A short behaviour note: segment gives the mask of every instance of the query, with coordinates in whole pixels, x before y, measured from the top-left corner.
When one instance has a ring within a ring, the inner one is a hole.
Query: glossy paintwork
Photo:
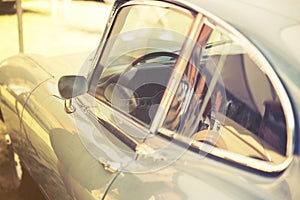
[[[70,179],[74,179],[75,185],[79,182],[90,182],[92,177],[97,180],[97,174],[102,170],[105,174],[98,174],[102,177],[103,183],[103,187],[110,182],[110,174],[104,170],[100,163],[91,158],[81,143],[77,135],[77,131],[73,116],[65,113],[64,108],[64,101],[58,97],[57,85],[57,81],[44,71],[37,65],[32,65],[31,59],[22,57],[10,59],[4,62],[0,68],[2,84],[1,85],[1,109],[5,116],[5,122],[12,139],[15,148],[22,158],[22,162],[29,172],[39,184],[47,192],[46,196],[50,199],[72,199],[72,196],[74,188],[70,186],[68,187]],[[91,174],[88,176],[82,176],[82,172],[88,168],[85,166],[98,168],[95,174]],[[79,163],[80,160],[90,160],[92,161]],[[103,179],[106,173],[108,178]],[[51,110],[57,110],[57,112],[51,112]],[[37,85],[40,89],[35,89]],[[60,130],[65,130],[61,134]]]
[[[263,173],[211,156],[205,157],[200,153],[174,147],[174,151],[182,151],[182,156],[163,168],[160,168],[161,162],[150,156],[140,157],[133,151],[121,142],[104,127],[105,120],[111,121],[115,120],[106,105],[98,104],[96,112],[93,107],[95,103],[89,94],[82,95],[74,101],[77,111],[72,114],[67,114],[64,109],[64,100],[59,98],[57,87],[58,78],[69,70],[68,66],[61,72],[62,65],[33,56],[40,64],[29,57],[23,55],[9,59],[1,63],[0,70],[0,95],[1,99],[0,106],[8,131],[11,136],[14,147],[20,155],[25,166],[44,191],[46,196],[50,199],[101,199],[106,195],[104,199],[167,199],[299,199],[300,193],[297,188],[299,182],[300,172],[299,156],[295,156],[290,166],[282,172],[273,174]],[[131,159],[135,157],[139,164],[151,163],[154,167],[153,171],[141,173],[134,173],[115,171],[110,171],[105,164],[123,158]],[[102,148],[96,158],[89,152],[82,142],[86,134],[94,134],[87,131],[86,126],[93,127],[93,131],[104,136],[97,141]],[[292,96],[299,90],[293,79],[288,79],[289,73],[298,72],[295,68],[280,75],[294,100],[294,112],[296,117],[299,113],[299,100]],[[144,137],[136,142],[141,142],[146,138],[145,143],[148,147],[158,143],[167,143],[160,136]],[[94,63],[89,57],[83,67],[87,70],[82,74],[87,76],[89,69]],[[105,115],[102,124],[92,115],[91,111]],[[131,127],[141,135],[146,134],[143,130]],[[277,61],[283,65],[289,63],[284,61]],[[121,152],[118,148],[125,149],[127,153]],[[194,2],[199,8],[203,4]],[[117,0],[115,7],[122,2]],[[71,74],[79,71],[74,68]],[[279,63],[277,72],[281,72]],[[268,55],[274,54],[268,51]],[[110,31],[108,26],[106,32]]]
[[[47,191],[46,196],[50,199],[70,199],[74,198],[85,199],[93,199],[95,196],[100,199],[116,174],[108,172],[104,167],[104,163],[98,161],[88,153],[79,136],[86,134],[84,129],[80,129],[80,124],[92,126],[98,121],[90,121],[85,110],[77,106],[77,113],[73,114],[67,114],[64,109],[64,100],[60,99],[57,87],[57,80],[51,76],[37,65],[36,66],[26,65],[30,58],[25,59],[21,56],[10,59],[4,62],[0,68],[2,84],[1,85],[1,107],[6,125],[10,134],[16,150],[20,155],[25,166],[44,191]],[[106,160],[114,160],[113,156],[110,159],[108,155],[114,150],[107,145],[108,140],[103,140],[101,146],[107,147],[103,155],[98,155]],[[82,99],[87,107],[92,100],[91,96],[87,95]],[[95,131],[102,131],[106,129],[102,128]],[[97,190],[95,194],[90,192]],[[17,62],[17,66],[13,66]],[[119,143],[119,140],[114,139]]]
[[[262,175],[258,173],[248,172],[243,169],[233,168],[224,163],[219,160],[214,160],[210,158],[203,158],[203,156],[191,153],[186,153],[180,160],[170,166],[163,169],[158,172],[141,174],[135,175],[131,174],[121,173],[118,178],[111,187],[107,199],[119,199],[125,197],[126,200],[134,195],[139,199],[216,199],[279,199],[283,198],[292,199],[297,199],[299,193],[295,191],[298,180],[289,173],[293,173],[295,176],[299,176],[299,159],[292,164],[291,169],[280,175],[270,176]],[[146,187],[138,187],[143,184]],[[140,190],[134,190],[137,186]],[[127,185],[128,181],[132,184]]]

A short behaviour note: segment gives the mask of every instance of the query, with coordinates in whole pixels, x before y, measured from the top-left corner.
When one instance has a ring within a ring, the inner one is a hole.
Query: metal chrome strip
[[[147,145],[142,142],[144,141],[139,141],[129,134],[124,130],[118,126],[110,119],[106,116],[100,113],[95,113],[94,109],[92,112],[91,107],[89,107],[85,106],[82,100],[83,99],[76,98],[78,105],[84,109],[87,114],[98,121],[101,125],[108,130],[117,138],[122,142],[126,144],[127,146],[138,154],[148,154],[154,151]],[[110,110],[119,117],[128,121],[128,119],[123,115],[109,106],[102,102],[98,101],[97,102],[107,109],[111,109]],[[137,127],[137,129],[144,131],[145,135],[149,135],[150,134],[149,130],[144,127],[145,126],[141,127],[140,126],[139,124],[135,124]],[[133,124],[129,122],[128,124]]]
[[[95,111],[95,108],[87,106],[84,104],[84,100],[83,100],[80,98],[76,98],[76,101],[80,108],[81,107],[89,115],[93,118],[97,120],[101,125],[108,130],[116,137],[123,142],[130,148],[135,151],[141,144],[140,142],[133,137],[128,134],[114,123],[112,122],[110,118],[102,114]],[[112,110],[112,111],[114,114],[119,115],[117,112],[113,111],[113,108],[110,107],[101,102],[97,101],[98,102],[104,107],[101,107],[105,109]]]
[[[211,151],[206,153],[208,153],[217,157],[223,158],[226,160],[243,165],[244,166],[259,170],[265,172],[273,173],[280,172],[287,168],[288,164],[289,165],[293,158],[292,156],[287,157],[287,159],[283,162],[279,164],[275,164],[271,162],[262,161],[260,160],[244,156],[227,151],[222,149],[216,148],[212,148],[207,144],[196,141],[194,142],[193,142],[191,146],[196,147],[200,150],[210,149]]]
[[[285,116],[287,129],[287,139],[286,156],[293,154],[293,141],[292,143],[294,128],[295,128],[293,110],[292,112],[292,107],[287,94],[280,80],[270,64],[257,48],[246,38],[242,35],[236,31],[238,33],[230,34],[229,34],[233,40],[237,42],[241,45],[251,58],[265,75],[269,78],[279,98],[283,108]],[[220,28],[224,31],[226,29]],[[219,26],[217,26],[218,30]]]
[[[123,4],[120,8],[120,9],[127,6],[138,5],[143,5],[152,6],[161,7],[173,10],[180,13],[184,15],[188,15],[190,17],[194,17],[192,10],[194,9],[188,10],[183,8],[172,3],[168,3],[160,1],[130,1],[128,2]]]
[[[194,139],[184,137],[184,136],[176,134],[176,133],[170,130],[164,128],[160,128],[162,129],[159,129],[158,134],[162,136],[176,141],[179,143],[184,143],[183,147],[189,146],[193,148],[203,152],[214,156],[220,158],[248,167],[265,172],[274,173],[280,172],[282,171],[289,165],[293,158],[292,156],[287,157],[285,161],[279,164],[275,164],[271,162],[268,162],[248,157],[244,156],[234,153],[218,148],[212,146],[203,142],[192,140]]]
[[[116,118],[120,119],[125,122],[129,121],[128,122],[128,124],[129,124],[137,129],[138,129],[146,134],[150,134],[150,132],[149,130],[145,125],[138,121],[133,120],[135,119],[128,118],[131,117],[115,109],[106,103],[99,100],[95,99],[96,103],[95,101],[96,104],[100,104],[102,108],[106,109],[104,110],[109,110]],[[106,120],[111,124],[109,125],[114,125],[114,124],[111,119],[108,118],[108,117],[101,114],[102,111],[97,111],[97,109],[95,108],[93,108],[93,115],[98,118],[98,117],[104,120]],[[81,105],[84,105],[84,103],[81,98],[76,98],[77,102]],[[90,94],[86,94],[92,97],[90,98],[93,98]]]
[[[118,127],[104,116],[102,115],[101,114],[96,116],[93,112],[89,111],[88,110],[88,114],[97,119],[97,121],[101,124],[115,136],[121,141],[123,142],[129,147],[133,150],[135,151],[136,149],[140,144],[139,142],[129,135],[127,134]]]
[[[171,104],[176,92],[179,85],[182,77],[185,70],[188,65],[189,59],[192,53],[193,49],[193,48],[190,47],[194,47],[198,37],[203,25],[203,16],[199,14],[195,19],[191,27],[192,27],[182,48],[182,53],[178,59],[175,65],[174,70],[168,83],[166,92],[165,92],[160,104],[160,107],[164,109],[159,109],[156,114],[150,129],[151,132],[154,133],[161,127],[167,115],[168,110]]]

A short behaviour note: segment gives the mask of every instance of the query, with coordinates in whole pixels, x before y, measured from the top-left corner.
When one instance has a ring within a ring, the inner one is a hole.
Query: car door
[[[170,81],[176,84],[176,80],[171,80],[172,74],[177,80],[180,72],[176,72],[177,62],[185,62],[186,60],[182,53],[186,47],[184,45],[194,33],[190,33],[190,29],[193,25],[194,21],[193,13],[173,4],[152,2],[148,3],[134,3],[130,2],[123,5],[117,10],[113,24],[105,41],[105,45],[99,52],[100,57],[94,70],[93,74],[89,77],[90,81],[89,95],[95,98],[94,104],[89,106],[89,112],[103,124],[111,129],[111,133],[127,146],[136,152],[148,151],[143,142],[149,135],[160,124],[158,117],[164,113],[161,104],[165,95],[167,94],[166,89]],[[178,17],[182,26],[176,26]],[[147,16],[152,12],[152,18]],[[138,21],[134,20],[137,18],[141,19]],[[131,171],[133,166],[129,166]]]
[[[293,183],[296,179],[288,180],[292,154],[292,131],[288,126],[294,122],[291,106],[280,82],[270,66],[250,44],[244,41],[241,35],[231,32],[213,20],[204,17],[201,26],[201,31],[194,46],[190,46],[193,51],[186,65],[182,65],[184,72],[169,107],[166,115],[162,120],[162,125],[145,139],[144,145],[153,150],[152,153],[137,158],[138,163],[145,163],[144,174],[132,173],[124,173],[116,179],[110,189],[108,197],[115,198],[125,197],[130,198],[134,196],[140,199],[197,199],[201,198],[226,199],[259,199],[292,198],[293,194]],[[139,187],[138,192],[126,186],[126,182],[132,182],[133,187]],[[297,165],[298,161],[292,165]]]
[[[152,159],[163,161],[157,163],[153,170],[166,166],[162,156],[152,155],[153,149],[143,143],[160,124],[158,117],[164,114],[165,110],[161,105],[167,93],[167,89],[172,76],[176,78],[173,83],[178,84],[179,73],[175,69],[179,66],[177,62],[185,63],[184,52],[186,48],[184,44],[189,41],[189,37],[195,35],[189,31],[195,20],[191,11],[187,11],[178,6],[166,3],[134,3],[130,2],[123,5],[116,13],[113,24],[105,40],[105,44],[99,53],[100,58],[91,76],[88,94],[80,97],[78,99],[92,118],[99,122],[99,128],[105,130],[94,133],[89,133],[86,128],[80,137],[88,151],[96,158],[101,158],[103,163],[107,163],[107,166],[119,166],[117,178],[125,174],[142,173],[148,170],[148,164],[152,164]],[[126,190],[124,185],[116,189],[120,198],[126,197]],[[175,26],[179,16],[182,26]],[[103,152],[106,147],[110,150],[103,157]],[[130,180],[135,184],[142,183],[135,179]],[[138,159],[144,156],[146,159]],[[152,18],[148,17],[151,12]],[[136,22],[136,18],[141,19]]]

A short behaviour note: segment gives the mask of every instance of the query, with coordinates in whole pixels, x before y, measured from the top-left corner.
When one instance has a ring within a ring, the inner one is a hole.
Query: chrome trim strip
[[[188,138],[187,138],[172,131],[164,128],[160,128],[157,134],[171,139],[184,144],[185,148],[187,145],[189,146],[203,152],[214,156],[220,158],[248,167],[265,172],[272,173],[280,172],[284,170],[290,163],[293,159],[293,157],[287,157],[287,159],[283,162],[279,164],[275,164],[271,162],[268,162],[259,160],[244,156],[234,153],[218,148],[212,146],[203,142],[192,140],[194,139]]]
[[[123,4],[119,9],[120,9],[127,6],[138,5],[142,5],[153,6],[167,8],[183,14],[188,15],[191,17],[194,17],[192,13],[193,9],[189,10],[186,9],[172,3],[163,2],[161,1],[156,1],[153,0],[149,1],[144,1],[146,2],[140,1],[130,1],[126,3]]]
[[[202,15],[198,14],[193,23],[191,26],[192,27],[188,35],[187,36],[187,41],[185,41],[184,45],[182,48],[182,53],[178,59],[174,67],[174,70],[168,83],[166,92],[165,92],[160,104],[160,108],[161,107],[165,109],[159,109],[156,114],[150,128],[151,133],[155,133],[162,125],[165,120],[169,108],[175,95],[180,82],[185,70],[188,65],[188,61],[193,51],[193,47],[194,47],[199,35],[203,25],[204,20]]]
[[[135,150],[140,144],[141,143],[127,133],[126,133],[114,123],[111,120],[111,119],[100,112],[97,112],[97,110],[95,110],[95,107],[86,106],[83,99],[79,98],[76,98],[76,101],[80,108],[87,114],[91,117],[98,121],[101,124],[108,130],[116,137],[123,142],[129,147],[133,150]],[[113,108],[109,107],[101,102],[97,101],[98,102],[105,107],[107,107],[104,109],[108,109],[113,110],[111,109]]]
[[[260,160],[244,156],[227,151],[222,149],[216,148],[211,148],[211,146],[207,144],[196,141],[194,141],[191,146],[198,148],[200,150],[205,151],[206,149],[210,149],[211,151],[205,153],[208,153],[217,157],[219,157],[232,162],[240,164],[244,166],[259,170],[265,172],[273,173],[280,172],[286,169],[288,165],[289,165],[293,158],[294,157],[287,157],[287,159],[283,162],[279,164],[275,164],[271,162],[262,161]]]
[[[224,66],[224,64],[226,60],[228,53],[227,51],[229,51],[227,48],[222,54],[220,57],[219,61],[216,64],[216,70],[213,75],[209,84],[207,91],[207,93],[204,98],[199,114],[198,121],[200,121],[200,119],[203,114],[208,103],[210,98],[211,98],[213,91],[217,83],[220,76],[221,76],[220,72],[221,72]],[[213,29],[217,29],[215,28],[217,27],[213,28],[213,23],[208,23],[207,24],[208,20],[207,18],[204,18],[204,24],[205,24]]]
[[[285,116],[287,129],[287,137],[286,158],[290,157],[293,153],[293,135],[295,127],[294,116],[293,112],[292,107],[287,94],[280,80],[270,64],[259,50],[246,38],[242,34],[235,30],[231,30],[228,33],[229,27],[226,26],[227,30],[217,25],[216,28],[223,32],[226,31],[234,41],[238,42],[244,49],[248,53],[251,58],[261,70],[270,80],[279,98],[283,108]],[[231,26],[230,29],[234,29]]]
[[[101,107],[107,110],[110,110],[117,118],[121,119],[125,122],[128,121],[128,124],[135,128],[140,130],[146,134],[150,134],[150,132],[148,128],[143,124],[138,121],[138,122],[128,117],[128,115],[126,115],[118,110],[115,109],[109,105],[97,99],[95,99],[95,103],[98,104],[100,104]],[[93,108],[93,115],[98,118],[101,114],[101,118],[104,120],[108,121],[110,124],[111,125],[115,126],[115,125],[108,117],[103,115],[99,109],[100,108],[94,107]],[[77,100],[77,102],[81,105],[79,106],[84,106],[84,99],[83,101],[80,97],[75,99]],[[94,98],[92,95],[88,94],[86,94],[90,96],[90,98]]]
[[[142,142],[144,141],[139,141],[116,125],[110,118],[106,116],[101,113],[91,109],[92,107],[85,106],[83,100],[79,98],[76,98],[76,101],[79,106],[86,113],[91,117],[95,119],[114,135],[117,138],[131,149],[136,152],[137,155],[147,155],[151,153],[153,153],[154,150],[144,143]],[[119,117],[125,119],[125,122],[129,120],[126,117],[109,106],[102,102],[97,100],[97,104],[98,103],[106,109],[113,110],[111,111]],[[146,136],[150,135],[150,134],[149,130],[144,127],[138,127],[137,129],[144,131]],[[132,123],[128,122],[128,124],[132,125]]]

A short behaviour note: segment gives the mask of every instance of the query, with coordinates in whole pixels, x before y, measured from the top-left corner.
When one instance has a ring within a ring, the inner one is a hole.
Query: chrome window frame
[[[270,163],[272,162],[263,161],[233,153],[229,151],[216,148],[214,148],[209,152],[205,152],[214,156],[255,169],[265,172],[275,173],[276,172],[280,172],[284,170],[288,167],[291,162],[293,158],[293,134],[295,129],[295,125],[294,116],[291,103],[285,90],[284,87],[276,73],[268,61],[255,45],[250,42],[247,38],[233,27],[221,19],[201,8],[195,6],[192,8],[199,12],[199,15],[203,17],[203,23],[201,27],[205,24],[220,31],[221,32],[228,35],[231,39],[241,45],[241,46],[250,57],[264,74],[268,77],[275,90],[278,97],[283,108],[285,118],[286,122],[286,126],[287,142],[285,159],[282,163],[278,164]],[[176,133],[172,133],[172,131],[162,128],[159,130],[160,134],[175,140],[180,140]],[[207,149],[211,149],[211,148],[205,148],[206,144],[196,141],[192,141],[190,145],[195,148],[197,148],[200,150]],[[184,4],[188,4],[188,2],[184,2],[181,0],[174,0],[177,2]],[[180,141],[184,143],[184,140]]]
[[[216,28],[220,30],[224,33],[227,33],[231,39],[237,42],[241,45],[252,60],[269,79],[274,88],[282,106],[284,113],[286,122],[286,126],[287,142],[285,160],[280,164],[274,164],[270,162],[263,161],[259,161],[252,158],[245,160],[229,153],[221,152],[216,151],[212,153],[224,157],[229,160],[243,164],[246,166],[267,172],[276,172],[283,171],[290,164],[293,157],[293,135],[295,126],[294,121],[294,117],[291,104],[288,97],[283,85],[280,80],[276,73],[273,69],[271,65],[261,52],[257,49],[255,45],[250,42],[247,38],[235,29],[226,23],[219,19],[213,19],[213,21],[208,19],[211,23],[215,24]]]
[[[96,71],[97,66],[105,47],[105,42],[109,36],[110,27],[112,27],[118,11],[125,6],[134,5],[149,5],[175,8],[187,12],[193,13],[197,16],[194,22],[195,26],[190,31],[191,40],[196,41],[204,24],[206,24],[219,30],[229,35],[233,40],[238,42],[244,49],[261,70],[270,80],[279,98],[282,105],[286,121],[287,133],[286,159],[282,163],[277,164],[248,157],[237,154],[224,150],[216,148],[204,148],[208,145],[197,141],[192,140],[188,143],[193,148],[201,150],[205,149],[209,149],[212,151],[206,153],[213,155],[213,156],[237,163],[241,165],[265,172],[280,172],[286,169],[293,159],[293,140],[295,125],[293,110],[287,94],[282,83],[271,65],[261,52],[242,34],[233,27],[218,17],[190,2],[179,0],[166,1],[164,2],[158,0],[156,1],[129,1],[114,9],[111,13],[109,21],[93,62],[91,66],[91,75]],[[169,81],[168,87],[173,89],[174,91],[164,95],[161,105],[164,105],[165,110],[161,112],[155,117],[148,133],[155,133],[158,129],[158,134],[168,138],[180,141],[183,143],[187,144],[187,140],[181,136],[172,131],[162,128],[162,125],[165,120],[167,113],[181,78],[187,65],[184,65],[186,61],[179,59],[176,64],[176,73],[180,74],[179,78]],[[120,113],[120,117],[122,117],[130,123],[142,128],[145,129],[141,123],[135,121]],[[183,49],[185,57],[190,55],[192,51],[192,48],[188,49],[186,43]],[[89,82],[92,82],[93,74],[89,78]],[[106,103],[97,101],[104,105]]]
[[[99,72],[99,64],[102,55],[105,50],[106,42],[110,35],[113,26],[119,11],[124,8],[130,6],[136,6],[143,5],[152,6],[171,9],[177,12],[190,15],[193,18],[190,30],[188,31],[187,36],[188,40],[184,41],[182,49],[182,54],[186,55],[190,55],[193,51],[188,48],[189,44],[186,44],[187,41],[191,41],[191,38],[197,38],[198,34],[192,31],[196,31],[193,25],[201,24],[197,21],[196,16],[199,17],[193,9],[189,10],[181,6],[179,6],[173,3],[169,3],[157,1],[154,0],[145,2],[141,1],[130,1],[123,4],[114,10],[112,11],[110,19],[106,28],[106,31],[103,35],[102,41],[101,41],[92,64],[91,67],[90,73],[88,77],[89,86],[89,90],[90,90],[92,82],[95,77],[101,76],[102,72],[103,71]],[[161,122],[155,117],[152,124],[148,127],[140,120],[131,118],[118,109],[112,107],[106,102],[102,101],[98,99],[95,99],[97,103],[101,104],[101,105],[106,107],[110,107],[116,115],[126,123],[133,124],[133,126],[139,127],[143,131],[148,134],[155,133],[162,124],[158,123]],[[185,67],[178,67],[185,61],[178,61],[181,59],[178,59],[174,67],[177,74],[181,69],[181,76],[183,75]],[[170,80],[167,87],[174,87],[177,85],[179,85],[181,77],[175,80]],[[168,100],[171,104],[171,95],[167,95],[167,99],[164,95],[160,105],[168,105]],[[164,107],[163,111],[159,115],[163,115],[167,113],[168,108]],[[99,113],[93,113],[93,116],[96,117],[103,118],[103,116],[100,116]],[[114,125],[112,121],[107,120],[108,124]],[[93,92],[88,91],[89,96]],[[197,30],[200,32],[200,28]]]
[[[225,32],[229,33],[232,37],[232,39],[239,41],[243,48],[244,47],[248,54],[254,56],[250,58],[252,58],[260,68],[268,77],[273,85],[276,92],[282,104],[286,120],[287,132],[287,143],[286,156],[289,157],[293,155],[293,148],[294,150],[293,140],[295,129],[295,119],[293,111],[292,106],[287,93],[284,87],[276,73],[273,68],[269,62],[258,48],[248,39],[241,33],[232,26],[220,18],[214,15],[208,11],[198,6],[186,1],[182,0],[173,0],[171,1],[179,5],[185,5],[189,8],[194,10],[205,17],[208,24],[214,25]]]

